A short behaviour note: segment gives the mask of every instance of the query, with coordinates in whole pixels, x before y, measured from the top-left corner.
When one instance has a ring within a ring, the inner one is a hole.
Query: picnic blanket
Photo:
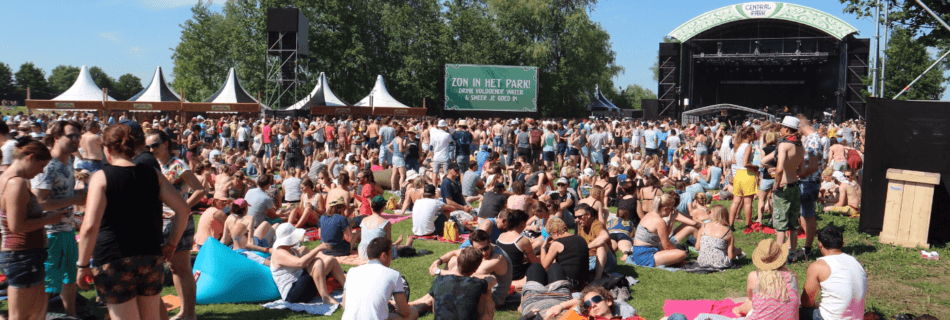
[[[729,267],[725,268],[718,268],[711,266],[702,265],[695,261],[687,261],[683,267],[682,270],[686,272],[700,274],[705,274],[717,272],[721,272],[732,269],[737,269],[741,267],[734,261]]]
[[[411,218],[411,215],[401,215],[382,213],[381,216],[389,220],[390,224],[393,225],[400,222],[408,219]]]
[[[306,303],[291,303],[283,300],[283,299],[263,304],[262,307],[269,309],[286,309],[298,312],[307,312],[308,314],[328,316],[333,314],[339,307],[339,305],[333,305],[323,304],[320,297],[317,297]],[[336,290],[332,292],[331,296],[338,301],[342,301],[342,290]]]
[[[701,314],[713,314],[720,315],[732,318],[738,317],[731,310],[740,304],[728,299],[723,300],[666,300],[663,307],[664,312],[667,317],[678,312],[685,315],[687,319],[693,319]]]
[[[314,227],[315,228],[310,228],[306,229],[304,242],[308,242],[313,241],[320,240],[320,238],[319,229]]]
[[[625,264],[633,265],[639,267],[655,269],[673,272],[681,271],[682,269],[681,268],[669,267],[663,265],[650,267],[651,266],[642,266],[635,263],[633,259],[633,256],[629,256],[627,260],[623,262],[627,263]]]
[[[775,234],[776,230],[774,228],[765,226],[760,223],[756,222],[751,225],[747,228],[743,230],[743,234],[747,234],[755,232],[760,232],[766,234]],[[805,239],[807,235],[803,232],[799,232],[797,235],[798,239]]]
[[[365,264],[367,261],[362,260],[359,256],[357,251],[353,250],[350,255],[346,256],[338,256],[334,257],[340,264],[358,266]]]
[[[459,244],[462,243],[470,237],[470,233],[466,233],[464,234],[460,234],[459,237],[459,241],[452,242],[445,239],[438,235],[418,236],[414,236],[418,240],[436,240],[441,242],[450,243],[455,243]]]

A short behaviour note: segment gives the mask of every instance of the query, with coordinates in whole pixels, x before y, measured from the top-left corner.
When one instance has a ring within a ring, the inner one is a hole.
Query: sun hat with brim
[[[336,198],[335,199],[328,203],[328,207],[333,207],[339,205],[345,205],[345,201],[344,197],[341,196]]]
[[[752,255],[753,264],[761,271],[768,271],[777,269],[786,264],[790,246],[788,242],[780,245],[773,239],[766,239],[759,242]]]
[[[406,177],[407,181],[411,181],[414,180],[419,177],[419,174],[414,170],[410,169],[406,174]]]
[[[800,121],[797,117],[789,116],[785,116],[781,124],[783,126],[796,130],[798,130]]]
[[[276,230],[275,244],[274,242],[273,248],[277,248],[283,246],[293,246],[298,244],[302,241],[305,234],[306,230],[300,228],[296,228],[293,224],[289,223],[281,223]]]

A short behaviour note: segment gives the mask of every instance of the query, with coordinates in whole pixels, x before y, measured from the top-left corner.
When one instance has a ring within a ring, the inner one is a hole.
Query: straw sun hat
[[[776,243],[774,239],[766,239],[759,242],[752,255],[753,264],[760,270],[765,271],[775,270],[786,264],[790,246],[788,241],[780,245]]]

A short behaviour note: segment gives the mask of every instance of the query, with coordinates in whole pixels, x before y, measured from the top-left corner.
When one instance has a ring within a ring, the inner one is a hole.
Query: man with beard
[[[70,155],[78,150],[81,133],[81,124],[71,121],[57,121],[50,126],[50,133],[44,137],[44,143],[51,147],[52,158],[43,171],[31,180],[32,190],[44,211],[69,212],[59,223],[46,226],[48,240],[47,249],[48,257],[46,265],[46,292],[52,294],[60,294],[66,315],[76,317],[75,301],[77,290],[76,281],[78,250],[73,222],[73,205],[85,205],[86,195],[84,191],[76,192],[74,171],[69,163]]]

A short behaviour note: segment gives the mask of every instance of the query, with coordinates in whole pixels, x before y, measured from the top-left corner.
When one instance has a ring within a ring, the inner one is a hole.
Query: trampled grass
[[[950,245],[931,249],[939,252],[944,260],[936,261],[921,259],[919,250],[909,249],[880,244],[878,238],[857,232],[858,219],[819,213],[818,228],[831,224],[843,229],[845,237],[845,253],[855,255],[868,272],[869,288],[866,310],[879,312],[890,318],[899,313],[923,314],[928,313],[939,318],[950,318],[950,267],[947,262],[950,257]],[[662,308],[665,300],[700,299],[720,299],[745,296],[746,275],[755,269],[747,257],[741,261],[742,268],[719,273],[702,275],[634,267],[622,264],[619,268],[619,272],[636,277],[641,282],[632,287],[630,303],[645,319],[658,319],[664,316]],[[406,276],[411,286],[411,301],[427,293],[434,278],[427,273],[428,266],[441,254],[456,249],[457,245],[420,240],[414,243],[414,248],[432,251],[431,255],[409,258],[400,258],[393,261],[392,267]],[[289,311],[264,309],[257,303],[241,304],[200,305],[197,309],[199,319],[311,319],[310,315]],[[773,235],[757,233],[744,234],[740,231],[737,238],[737,245],[750,255],[757,242]],[[809,261],[789,266],[799,279],[799,288],[803,286]],[[411,219],[395,224],[392,236],[411,234]],[[516,319],[521,315],[515,310],[501,310],[496,313],[496,319]],[[339,310],[326,319],[340,319],[343,310]],[[166,287],[163,294],[175,294],[174,287]],[[83,291],[83,295],[89,298],[94,296],[93,291]],[[742,230],[745,224],[737,222],[737,230]],[[96,315],[104,315],[104,309],[97,309]],[[306,245],[314,248],[319,242],[313,242]],[[421,319],[433,319],[429,313]],[[0,310],[6,310],[6,303],[2,303]],[[729,202],[716,202],[727,206]]]

